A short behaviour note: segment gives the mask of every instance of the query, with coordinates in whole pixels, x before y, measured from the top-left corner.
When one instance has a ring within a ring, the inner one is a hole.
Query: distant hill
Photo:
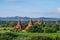
[[[0,17],[0,20],[5,21],[13,21],[11,20],[15,21],[18,21],[20,19],[22,21],[26,21],[30,20],[30,17],[22,17],[17,16],[13,17]],[[60,20],[60,18],[50,18],[44,17],[40,17],[40,19],[44,20],[45,21],[53,21]],[[32,18],[33,21],[37,21],[39,18]]]

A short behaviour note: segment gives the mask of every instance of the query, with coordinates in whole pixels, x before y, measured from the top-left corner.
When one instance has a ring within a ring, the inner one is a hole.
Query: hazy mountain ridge
[[[26,21],[30,20],[30,17],[22,17],[16,16],[14,17],[0,17],[0,20],[7,21],[12,21],[10,20],[18,21],[20,19],[22,21]],[[53,21],[60,20],[60,18],[52,18],[44,17],[40,17],[40,19],[44,20],[45,21]],[[32,18],[33,21],[35,21],[39,19],[39,18]]]

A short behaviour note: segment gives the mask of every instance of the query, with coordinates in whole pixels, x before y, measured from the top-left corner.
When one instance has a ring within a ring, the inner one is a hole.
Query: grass
[[[45,33],[44,35],[43,33],[22,33],[22,32],[3,32],[3,33],[0,33],[0,35],[2,35],[0,36],[1,38],[0,39],[6,38],[5,39],[11,39],[11,38],[15,40],[26,40],[26,39],[30,39],[31,37],[34,37],[34,36],[48,36],[49,38],[52,38],[55,39],[57,37],[57,35],[59,36],[60,39],[60,33],[57,33],[57,34],[56,33]],[[2,37],[1,36],[2,36]]]
[[[9,31],[14,29],[12,28],[6,27],[8,28],[0,28],[0,33],[4,33],[9,32],[7,33],[12,33],[22,36],[28,37],[39,36],[45,36],[53,38],[58,37],[56,36],[60,37],[60,33],[29,33],[25,32],[27,33],[19,32],[13,32]],[[5,29],[7,30],[4,30]]]
[[[60,33],[44,33],[46,34],[42,33],[17,33],[15,34],[27,36],[29,37],[38,36],[45,36],[53,38],[58,37],[56,36],[60,37]]]

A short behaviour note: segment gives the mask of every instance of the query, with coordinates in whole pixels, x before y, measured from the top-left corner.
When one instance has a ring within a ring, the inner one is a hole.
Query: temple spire
[[[33,23],[31,18],[26,29],[29,29],[32,25]]]
[[[23,26],[20,20],[18,20],[18,22],[14,29],[15,32],[19,31],[17,30],[20,29],[22,30],[23,28]]]
[[[43,20],[39,18],[38,21],[38,23],[42,22]]]

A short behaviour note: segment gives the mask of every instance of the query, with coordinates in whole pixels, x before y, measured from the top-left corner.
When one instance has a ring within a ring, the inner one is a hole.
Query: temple
[[[38,23],[43,23],[43,20],[39,18],[38,21]]]
[[[18,22],[14,29],[15,32],[19,31],[17,30],[20,29],[22,30],[23,28],[23,26],[20,20],[18,20]]]
[[[34,23],[34,25],[39,24],[43,24],[43,20],[39,18],[37,21],[37,22]]]
[[[30,20],[27,27],[25,28],[28,29],[33,25],[32,19],[30,19]]]

